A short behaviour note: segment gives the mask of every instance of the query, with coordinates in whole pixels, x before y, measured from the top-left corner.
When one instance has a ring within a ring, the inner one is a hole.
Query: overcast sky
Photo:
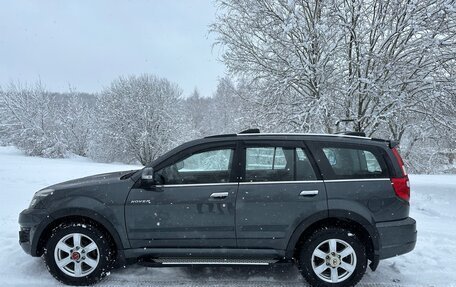
[[[124,1],[43,1],[32,1],[17,0],[1,2],[0,13],[0,85],[4,85],[12,81],[34,82],[40,79],[50,91],[67,91],[69,84],[82,92],[96,92],[109,85],[112,80],[120,75],[151,73],[167,78],[180,85],[186,96],[197,86],[202,95],[210,96],[215,90],[218,78],[224,75],[225,71],[223,64],[217,60],[220,56],[220,48],[212,48],[213,38],[208,32],[208,25],[213,22],[215,10],[213,0],[202,0],[180,1],[176,0]]]

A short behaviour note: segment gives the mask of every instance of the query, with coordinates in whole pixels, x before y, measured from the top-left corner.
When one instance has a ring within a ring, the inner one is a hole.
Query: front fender
[[[50,232],[49,228],[54,222],[59,221],[66,217],[85,217],[97,222],[103,226],[112,236],[118,249],[123,249],[130,248],[130,246],[125,227],[124,212],[124,205],[109,205],[90,197],[78,196],[70,197],[61,201],[54,201],[46,210],[48,216],[37,225],[33,235],[33,240],[31,240],[31,253],[35,256],[39,256],[39,250],[38,246],[42,237],[44,232]]]
[[[53,218],[53,222],[62,218],[67,217],[79,216],[88,218],[101,224],[112,236],[116,244],[119,249],[125,249],[130,247],[127,235],[126,234],[125,227],[124,223],[118,221],[112,211],[104,210],[101,212],[96,210],[84,208],[76,207],[72,207],[70,208],[66,208],[52,212],[50,216]]]

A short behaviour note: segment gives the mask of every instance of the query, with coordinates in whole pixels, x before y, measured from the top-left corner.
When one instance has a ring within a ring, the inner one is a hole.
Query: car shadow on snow
[[[201,286],[217,286],[221,285],[234,286],[306,286],[305,282],[301,275],[296,267],[290,265],[280,264],[268,266],[216,266],[214,267],[200,266],[155,268],[136,265],[129,266],[123,269],[116,270],[109,275],[103,283],[110,285],[115,284],[127,284],[165,286]]]
[[[295,286],[304,287],[308,286],[299,271],[297,267],[289,264],[276,264],[268,266],[219,266],[211,267],[203,266],[181,267],[164,267],[160,268],[146,267],[136,264],[113,271],[105,281],[101,282],[100,286],[154,286],[158,287],[191,286],[202,286],[211,287],[226,286],[241,287],[261,286],[288,287]],[[388,287],[411,286],[390,278],[386,281],[380,280],[382,283],[377,282],[380,278],[372,276],[374,272],[368,270],[365,277],[358,285],[366,287]],[[384,266],[382,269],[389,269]]]
[[[265,280],[270,281],[270,280],[282,282],[284,281],[303,282],[303,280],[297,268],[289,265],[272,265],[270,266],[252,266],[244,267],[246,266],[218,267],[204,267],[198,266],[182,268],[182,272],[185,273],[188,278],[200,281],[205,279],[214,280],[220,280],[235,281],[239,280],[244,281],[248,280],[261,281]]]

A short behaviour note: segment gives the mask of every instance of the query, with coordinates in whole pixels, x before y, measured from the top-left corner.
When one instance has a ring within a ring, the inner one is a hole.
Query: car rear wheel
[[[301,247],[299,259],[299,267],[306,280],[313,286],[335,286],[339,287],[346,286],[353,286],[360,281],[366,270],[367,264],[366,248],[356,235],[347,230],[340,228],[325,228],[317,231],[306,240]]]
[[[44,255],[45,262],[50,272],[53,276],[64,284],[81,286],[94,284],[102,279],[110,268],[112,250],[111,245],[106,236],[101,230],[89,224],[83,224],[73,223],[71,224],[64,224],[60,225],[54,229],[50,238],[47,243]]]

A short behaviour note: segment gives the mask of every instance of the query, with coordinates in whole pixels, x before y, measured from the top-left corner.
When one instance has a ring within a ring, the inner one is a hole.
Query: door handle
[[[299,195],[302,196],[314,196],[318,194],[320,192],[317,190],[304,190],[306,191],[301,191]]]
[[[218,199],[222,199],[228,197],[228,192],[220,192],[216,193],[212,193],[210,196],[211,198]]]

